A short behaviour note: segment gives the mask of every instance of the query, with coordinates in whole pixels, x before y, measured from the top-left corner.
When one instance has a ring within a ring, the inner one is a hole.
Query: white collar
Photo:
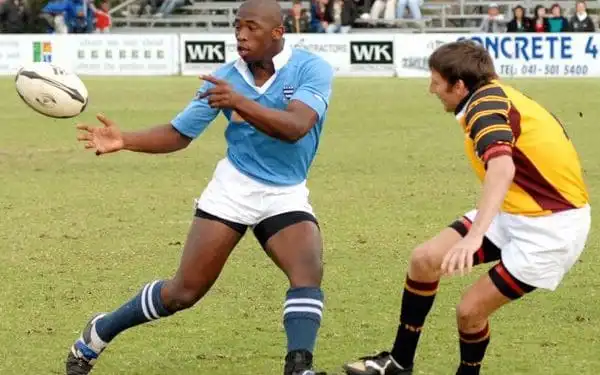
[[[254,83],[254,78],[251,73],[246,62],[241,58],[237,59],[234,65],[235,67],[242,76],[247,83],[252,86],[255,90],[261,94],[267,91],[273,82],[279,70],[281,70],[289,61],[292,55],[292,49],[289,43],[287,43],[284,38],[284,47],[278,54],[274,56],[272,60],[275,68],[275,72],[267,82],[261,87],[257,87]]]

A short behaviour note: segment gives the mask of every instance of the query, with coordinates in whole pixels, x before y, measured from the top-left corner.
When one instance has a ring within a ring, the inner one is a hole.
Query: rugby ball
[[[71,118],[77,116],[85,110],[88,102],[88,92],[86,86],[77,75],[59,66],[50,63],[42,62],[37,62],[21,67],[17,73],[15,79],[16,91],[24,102],[31,108],[37,112],[49,117],[56,118]]]

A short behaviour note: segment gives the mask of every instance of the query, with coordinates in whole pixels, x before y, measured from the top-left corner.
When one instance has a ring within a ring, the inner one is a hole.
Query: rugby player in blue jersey
[[[249,227],[266,252],[286,275],[290,283],[283,308],[283,320],[287,336],[287,354],[285,358],[284,375],[313,375],[313,352],[323,312],[323,293],[320,287],[322,276],[322,241],[318,225],[308,198],[306,177],[316,153],[330,98],[333,73],[332,67],[321,58],[307,51],[292,48],[283,38],[282,13],[278,4],[271,0],[248,0],[240,6],[235,23],[239,59],[224,65],[209,76],[201,77],[204,81],[195,98],[168,124],[137,132],[122,132],[115,123],[102,115],[97,116],[103,126],[77,125],[81,132],[78,139],[99,155],[125,150],[146,153],[169,153],[184,149],[221,113],[228,119],[225,134],[228,155],[218,162],[212,179],[197,200],[195,214],[184,248],[179,268],[171,279],[150,281],[129,301],[110,313],[101,313],[92,317],[70,350],[66,362],[67,375],[88,374],[104,349],[120,333],[137,325],[167,317],[192,306],[206,294],[218,277],[230,254]]]

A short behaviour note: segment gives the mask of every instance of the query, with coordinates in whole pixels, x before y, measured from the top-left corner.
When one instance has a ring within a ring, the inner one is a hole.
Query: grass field
[[[3,95],[0,104],[0,319],[0,374],[62,374],[68,348],[92,312],[112,310],[134,294],[147,281],[171,276],[178,264],[180,252],[193,212],[193,202],[208,181],[216,162],[224,155],[224,122],[220,120],[187,149],[175,155],[155,156],[124,153],[100,158],[85,152],[75,140],[74,120],[48,120],[27,109],[14,92],[11,79],[0,80]],[[428,96],[426,80],[372,79],[337,79],[322,144],[309,178],[312,200],[324,230],[326,311],[316,351],[316,364],[336,373],[343,362],[390,346],[395,334],[404,276],[410,249],[474,205],[479,187],[462,152],[462,134],[452,115],[444,113],[436,98]],[[247,236],[233,255],[220,280],[206,298],[193,309],[122,334],[111,344],[96,367],[95,374],[188,375],[281,374],[285,343],[281,317],[286,280],[263,253],[252,236]],[[483,373],[487,375],[521,374],[536,375],[597,374],[600,367],[600,323],[599,232],[594,228],[583,257],[555,293],[537,292],[502,310],[492,320],[492,339]],[[93,121],[94,114],[102,110],[128,130],[167,122],[190,100],[199,81],[194,78],[85,78],[92,100],[81,121]],[[564,122],[581,155],[593,200],[600,197],[599,98],[600,80],[514,80],[510,82],[552,109]],[[462,290],[488,267],[463,278],[445,279],[421,342],[416,374],[454,374],[458,353],[454,311]]]

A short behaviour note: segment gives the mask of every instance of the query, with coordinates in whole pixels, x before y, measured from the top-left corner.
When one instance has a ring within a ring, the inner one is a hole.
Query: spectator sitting
[[[109,32],[112,24],[112,20],[109,11],[109,1],[104,1],[100,6],[100,8],[94,8],[95,20],[96,20],[95,25],[96,32],[101,33],[105,33]]]
[[[418,20],[422,18],[421,9],[420,11],[420,6],[423,2],[420,0],[397,0],[396,7],[396,19],[400,19],[404,18],[404,14],[407,6],[408,6],[411,16],[412,14],[413,19]]]
[[[67,8],[67,12],[65,14],[65,20],[69,29],[69,33],[90,33],[93,29],[93,25],[94,15],[90,10],[88,4],[88,0],[71,0],[71,6]]]
[[[395,17],[395,0],[375,0],[371,8],[370,14],[370,18],[374,20],[378,20],[383,10],[383,19],[388,20],[393,20]]]
[[[326,9],[325,18],[328,24],[326,32],[331,33],[347,33],[349,32],[356,17],[356,8],[353,0],[330,0],[327,5]]]
[[[0,4],[0,33],[25,33],[30,20],[30,14],[26,3],[21,0],[7,0]]]
[[[310,11],[310,31],[317,33],[325,33],[328,26],[326,19],[326,7],[328,3],[328,0],[311,0]]]
[[[525,9],[519,5],[513,8],[513,18],[507,25],[507,32],[529,32],[531,29],[531,20],[525,16]]]
[[[308,15],[306,9],[302,9],[302,0],[294,0],[292,7],[289,12],[284,19],[284,26],[287,33],[307,33],[309,30],[309,20]]]
[[[532,27],[531,32],[538,32],[542,33],[544,32],[548,32],[549,28],[549,22],[546,16],[546,8],[542,5],[537,5],[534,9],[534,17],[532,20]]]
[[[595,26],[592,20],[587,13],[587,8],[585,2],[580,0],[576,4],[576,13],[571,19],[570,23],[570,27],[571,31],[576,32],[595,32]]]
[[[140,16],[144,15],[144,13],[155,14],[159,8],[160,8],[164,1],[162,0],[142,0],[139,5],[139,9],[138,10],[137,15]],[[126,13],[129,14],[129,12]]]
[[[66,19],[66,13],[71,11],[71,5],[70,1],[66,0],[55,0],[47,3],[41,10],[40,14],[40,18],[45,22],[47,29],[49,33],[57,33],[61,34],[68,33],[68,29]]]
[[[155,15],[155,17],[163,17],[163,16],[172,14],[174,10],[184,5],[185,5],[185,0],[164,0],[160,7]]]
[[[360,18],[366,20],[370,18],[370,12],[372,4],[372,0],[357,0],[356,4],[357,12],[358,13]]]
[[[551,10],[551,15],[548,19],[549,27],[549,32],[566,32],[570,29],[568,20],[562,15],[562,10],[559,4],[557,3],[551,6],[550,12]]]
[[[495,3],[491,3],[488,8],[488,13],[487,17],[483,19],[482,24],[481,22],[480,30],[485,33],[496,33],[505,31],[505,27],[504,16],[499,13],[498,5]]]

